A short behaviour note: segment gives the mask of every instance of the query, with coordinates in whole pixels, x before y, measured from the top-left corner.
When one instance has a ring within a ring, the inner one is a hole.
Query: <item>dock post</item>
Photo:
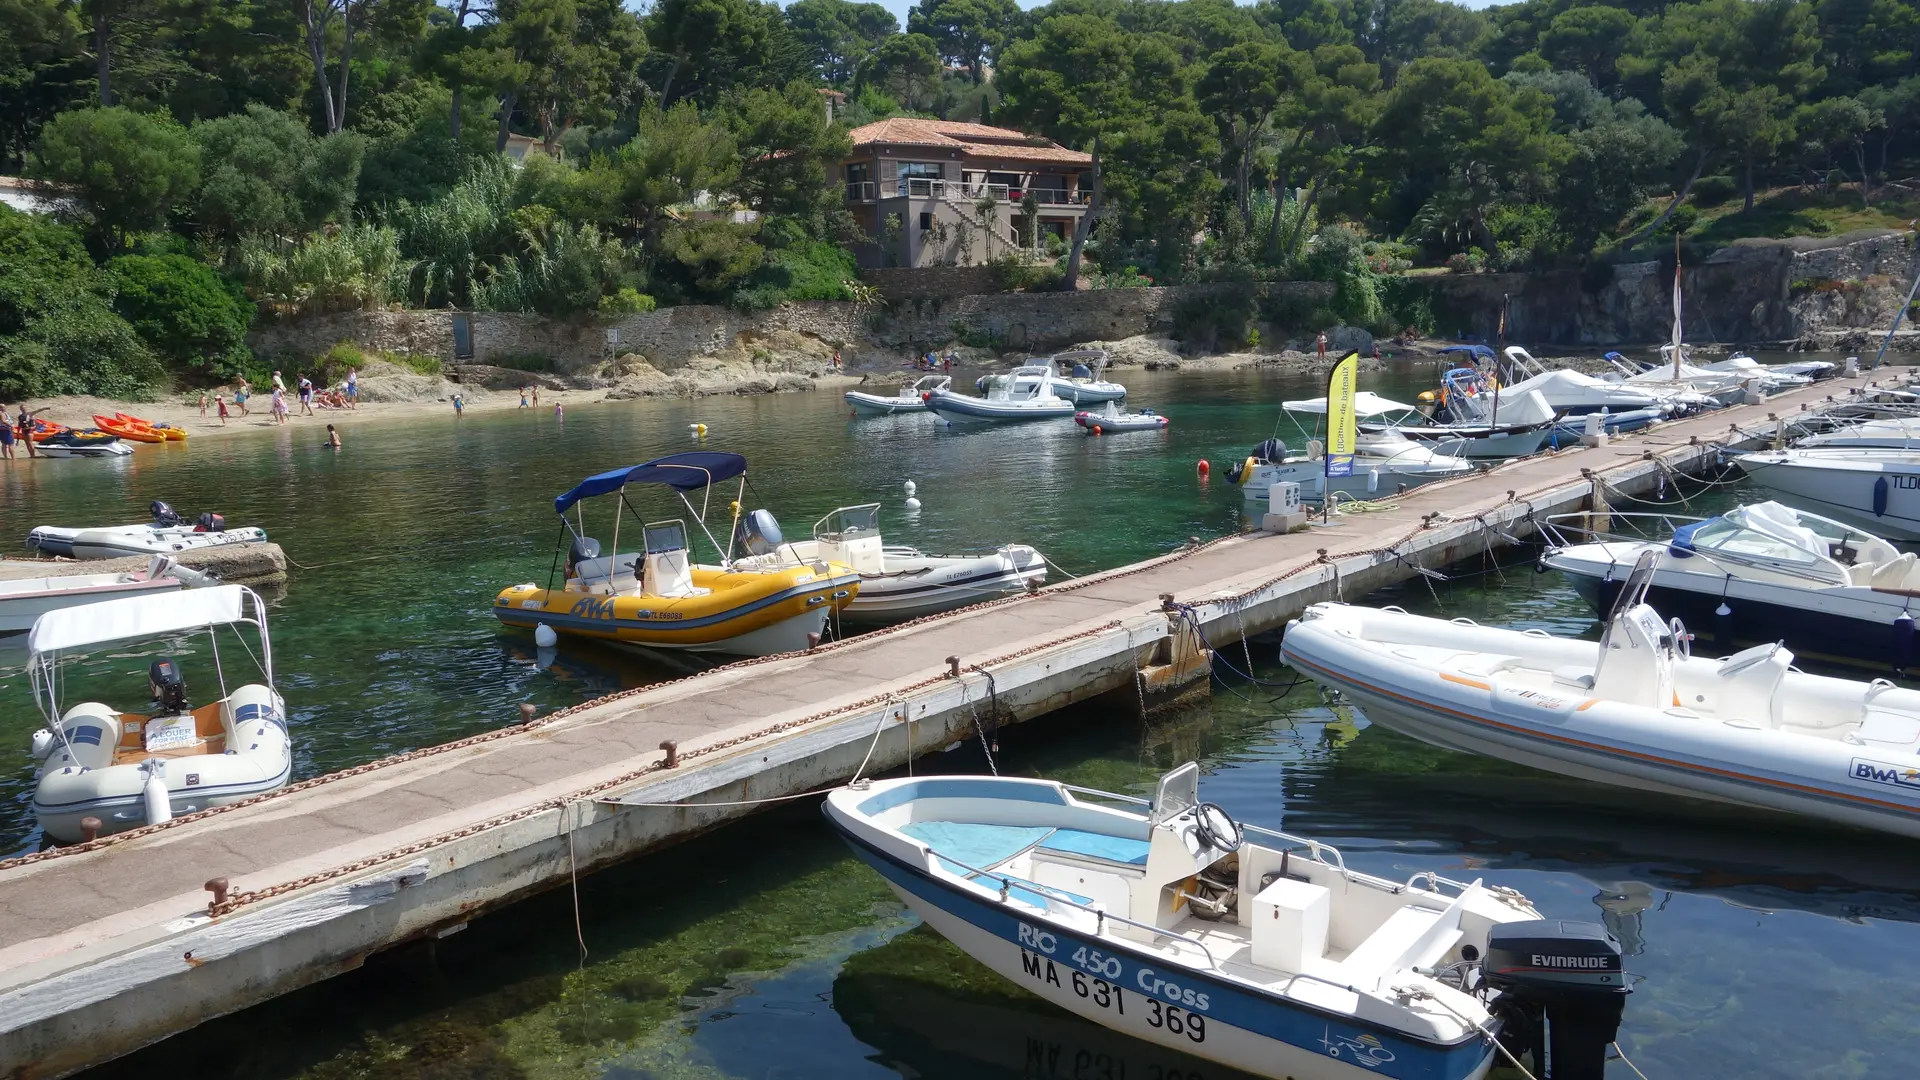
[[[1588,502],[1586,525],[1589,534],[1603,534],[1611,531],[1610,506],[1607,501],[1602,480],[1589,469],[1582,468],[1582,475],[1591,481],[1592,487]]]
[[[1167,634],[1154,643],[1147,662],[1139,665],[1135,677],[1137,706],[1142,720],[1194,704],[1210,695],[1213,651],[1209,649],[1187,612],[1176,604],[1171,594],[1161,594],[1162,610],[1167,613]]]

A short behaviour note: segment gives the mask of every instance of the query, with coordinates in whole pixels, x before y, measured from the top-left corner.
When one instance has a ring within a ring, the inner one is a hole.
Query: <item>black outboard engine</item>
[[[210,512],[204,512],[199,515],[196,531],[201,532],[219,532],[227,530],[224,515]]]
[[[599,542],[595,538],[584,536],[576,536],[570,547],[566,564],[566,578],[577,577],[576,570],[580,563],[598,557],[601,550]]]
[[[1501,992],[1492,1009],[1504,1022],[1500,1038],[1516,1058],[1531,1050],[1534,1075],[1553,1080],[1602,1080],[1609,1046],[1614,1041],[1630,988],[1623,973],[1621,944],[1599,923],[1568,920],[1537,920],[1494,925],[1481,969],[1485,985]]]
[[[151,663],[149,671],[150,686],[154,698],[159,704],[161,713],[170,715],[188,712],[188,706],[184,679],[176,663],[170,659],[160,659]]]
[[[165,527],[174,527],[182,524],[182,520],[178,513],[165,501],[155,500],[150,505],[150,513],[156,526]]]
[[[777,550],[785,540],[775,517],[766,509],[757,509],[743,515],[736,526],[735,541],[747,555],[756,556],[769,554]]]
[[[1270,463],[1278,463],[1284,460],[1288,451],[1286,444],[1279,438],[1268,438],[1255,446],[1250,454],[1253,458]]]

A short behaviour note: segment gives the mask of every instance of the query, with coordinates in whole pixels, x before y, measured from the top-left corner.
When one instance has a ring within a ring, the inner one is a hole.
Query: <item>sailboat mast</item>
[[[1677,382],[1681,377],[1681,350],[1683,334],[1682,319],[1682,278],[1680,238],[1677,228],[1675,234],[1675,273],[1672,299],[1674,316],[1671,346],[1673,357],[1673,379]]]

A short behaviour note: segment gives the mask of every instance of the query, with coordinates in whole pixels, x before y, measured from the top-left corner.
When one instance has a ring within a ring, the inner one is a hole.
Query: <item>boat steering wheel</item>
[[[1243,840],[1242,829],[1223,808],[1211,803],[1202,803],[1195,809],[1195,829],[1197,837],[1206,847],[1227,854],[1237,851]]]
[[[1675,649],[1683,659],[1690,659],[1692,635],[1687,631],[1684,624],[1678,616],[1670,618],[1669,629],[1675,643]]]

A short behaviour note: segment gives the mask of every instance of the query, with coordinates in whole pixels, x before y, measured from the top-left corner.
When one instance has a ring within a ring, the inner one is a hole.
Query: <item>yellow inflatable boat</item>
[[[858,592],[859,574],[848,567],[823,561],[774,571],[736,568],[723,550],[719,567],[693,564],[685,521],[671,520],[644,524],[639,551],[618,552],[620,509],[616,509],[612,554],[601,555],[599,543],[565,515],[584,498],[619,493],[629,484],[654,483],[669,486],[686,502],[686,494],[745,473],[745,459],[736,454],[698,451],[591,476],[554,501],[572,537],[562,588],[528,583],[507,588],[497,596],[493,609],[501,623],[660,649],[756,656],[804,649],[825,633],[830,615],[848,605]]]

